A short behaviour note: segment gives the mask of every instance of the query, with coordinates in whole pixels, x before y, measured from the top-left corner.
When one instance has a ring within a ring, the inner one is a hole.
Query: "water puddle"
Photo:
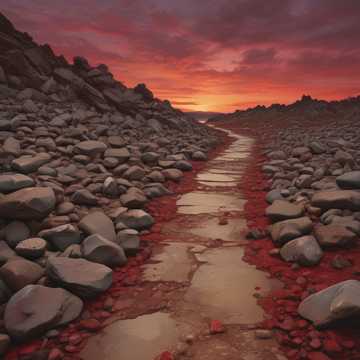
[[[281,283],[275,279],[269,279],[264,272],[260,271],[243,261],[244,249],[241,247],[229,247],[227,248],[212,249],[200,254],[196,255],[199,261],[205,262],[195,273],[190,286],[185,296],[185,300],[197,306],[201,311],[203,316],[215,319],[219,319],[226,324],[252,324],[262,321],[264,317],[264,313],[261,307],[257,305],[257,300],[253,293],[267,294],[272,289],[281,288]],[[259,287],[260,291],[255,291],[255,287]]]
[[[175,321],[167,313],[155,313],[148,315],[144,315],[135,319],[118,321],[109,326],[100,334],[94,337],[90,338],[85,349],[81,352],[81,357],[85,360],[152,360],[164,349],[170,348],[176,344],[179,335]]]

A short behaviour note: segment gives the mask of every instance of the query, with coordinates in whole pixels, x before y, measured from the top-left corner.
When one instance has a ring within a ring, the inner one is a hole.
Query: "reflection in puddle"
[[[198,260],[206,262],[195,273],[184,300],[197,305],[201,309],[202,315],[214,319],[219,319],[226,324],[250,324],[259,322],[263,320],[264,313],[261,307],[257,305],[257,300],[253,295],[257,286],[261,288],[260,293],[267,293],[273,289],[281,288],[281,283],[277,280],[267,278],[265,273],[248,264],[242,260],[244,249],[240,247],[229,247],[209,250],[204,253],[197,256]]]
[[[81,357],[86,360],[152,360],[163,350],[172,347],[177,341],[179,335],[177,330],[175,321],[168,314],[162,313],[153,313],[155,314],[141,316],[135,319],[118,321],[109,326],[100,334],[90,338],[85,349],[81,352]]]

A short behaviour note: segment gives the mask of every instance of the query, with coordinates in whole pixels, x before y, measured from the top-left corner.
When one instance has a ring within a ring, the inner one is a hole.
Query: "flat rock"
[[[300,205],[293,204],[287,201],[283,200],[275,200],[266,210],[266,214],[270,219],[273,223],[274,222],[301,217],[303,215],[304,211],[303,207]]]
[[[47,246],[47,242],[44,239],[40,238],[30,238],[19,242],[15,249],[15,250],[17,254],[23,257],[31,260],[39,258],[43,256],[45,252]]]
[[[107,149],[107,145],[102,142],[93,140],[86,140],[88,141],[83,141],[75,145],[75,148],[78,153],[84,155],[90,156],[92,157],[97,155],[98,154],[102,154]]]
[[[300,303],[298,310],[299,314],[306,319],[311,321],[316,327],[323,327],[331,325],[339,320],[345,319],[360,315],[360,281],[354,280],[347,280],[331,286],[308,297]]]
[[[6,329],[11,337],[17,341],[23,341],[40,336],[49,330],[61,325],[66,324],[75,319],[79,316],[83,308],[83,304],[82,300],[64,289],[58,288],[51,288],[39,285],[28,285],[16,293],[10,300],[6,306],[5,310],[4,319]]]
[[[120,162],[118,163],[123,163],[125,162],[130,158],[130,154],[127,148],[123,147],[124,148],[111,148],[106,150],[104,156],[106,157],[115,158]]]
[[[360,171],[353,171],[344,174],[336,178],[336,182],[339,187],[343,189],[360,189]]]
[[[12,164],[12,168],[16,171],[27,174],[30,173],[37,171],[41,166],[47,163],[51,160],[51,156],[49,154],[45,153],[39,153],[38,155],[32,156],[25,155],[13,160]]]
[[[322,191],[315,193],[311,200],[312,206],[320,208],[323,210],[336,209],[347,209],[355,211],[360,209],[360,193],[353,190],[329,190],[327,191]]]
[[[17,259],[13,259],[4,264],[0,269],[0,275],[1,277],[9,288],[14,291],[18,291],[27,285],[36,283],[44,274],[44,269],[37,264],[31,261],[24,259],[19,258]]]
[[[34,186],[35,183],[33,179],[25,175],[21,174],[3,174],[5,175],[0,175],[0,192],[3,193],[7,193],[19,190],[25,188]]]
[[[79,228],[88,235],[98,234],[111,241],[115,241],[116,239],[115,227],[111,219],[104,213],[100,211],[96,211],[90,213],[81,219],[79,224]]]
[[[81,247],[81,251],[84,258],[90,261],[112,267],[125,265],[127,261],[124,251],[119,245],[114,242],[109,240],[98,234],[95,234],[88,237],[82,242]]]
[[[54,209],[56,202],[55,194],[53,189],[45,187],[34,187],[32,188],[25,188],[6,195],[0,198],[0,216],[6,218],[24,220],[37,220],[42,219],[45,217]]]
[[[321,247],[331,247],[338,246],[340,247],[352,245],[357,241],[357,235],[352,231],[347,228],[347,227],[337,223],[332,224],[316,226],[314,230],[315,237],[316,237]]]
[[[305,236],[292,240],[284,245],[281,249],[280,254],[283,259],[288,262],[296,262],[300,265],[305,266],[311,266],[315,265],[319,263],[323,255],[322,249],[320,247],[316,239],[312,236]]]
[[[270,229],[271,236],[274,243],[278,245],[282,245],[289,241],[304,235],[308,234],[312,231],[313,227],[312,221],[307,217],[301,217],[301,218],[286,220],[273,224]]]
[[[48,260],[46,271],[48,277],[57,284],[67,289],[73,293],[83,298],[91,298],[107,290],[112,285],[112,270],[105,265],[94,263],[84,259],[74,259],[61,257],[53,257]]]

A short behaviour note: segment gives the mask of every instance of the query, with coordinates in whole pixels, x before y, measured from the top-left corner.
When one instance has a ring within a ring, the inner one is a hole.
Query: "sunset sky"
[[[64,54],[70,61],[75,54],[85,56],[91,64],[106,63],[117,79],[131,87],[143,81],[160,99],[168,99],[176,106],[187,110],[228,112],[260,104],[283,103],[292,102],[305,93],[318,98],[336,99],[360,94],[360,0],[154,0],[1,0],[0,10],[5,13],[19,30],[29,32],[37,42],[50,44],[57,54]]]

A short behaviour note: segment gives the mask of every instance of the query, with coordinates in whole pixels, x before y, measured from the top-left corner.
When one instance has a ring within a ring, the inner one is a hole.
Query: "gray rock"
[[[84,259],[74,259],[62,257],[53,257],[48,260],[46,272],[48,277],[55,283],[67,289],[73,293],[83,298],[91,298],[107,290],[112,285],[112,270],[105,265],[94,263]]]
[[[120,162],[118,163],[123,163],[127,161],[130,157],[130,154],[126,147],[122,147],[124,148],[111,148],[106,150],[104,156],[107,157],[115,158]]]
[[[133,187],[126,192],[126,194],[120,196],[120,200],[123,205],[128,208],[134,209],[135,208],[142,208],[147,203],[147,199],[143,192],[140,189]]]
[[[80,233],[73,225],[69,224],[64,224],[54,228],[48,229],[41,231],[38,235],[52,244],[57,250],[64,251],[67,247],[71,245],[80,243]]]
[[[142,180],[145,176],[146,172],[142,167],[135,165],[133,166],[132,166],[128,169],[127,169],[123,175],[125,178],[131,181]]]
[[[47,163],[51,160],[51,156],[49,154],[45,153],[40,153],[34,156],[30,156],[26,155],[16,159],[12,161],[12,168],[16,171],[18,171],[26,174],[34,172],[38,170],[38,168]]]
[[[331,247],[338,246],[340,247],[352,245],[357,241],[357,235],[346,227],[340,224],[336,224],[322,225],[315,227],[314,232],[315,236],[322,247]]]
[[[19,190],[25,188],[34,186],[35,183],[33,179],[25,175],[21,174],[3,174],[5,175],[0,175],[0,192],[3,193],[8,193]]]
[[[125,252],[126,256],[135,256],[138,252],[140,248],[140,241],[138,231],[137,231],[133,229],[126,229],[119,231],[117,235],[117,243],[122,247]]]
[[[304,211],[303,207],[300,205],[296,205],[284,200],[275,200],[272,205],[269,206],[266,210],[266,214],[270,219],[273,223],[274,222],[290,219],[301,217],[303,215]]]
[[[292,240],[284,245],[280,250],[280,254],[283,259],[288,262],[296,262],[300,265],[305,266],[311,266],[315,265],[319,263],[323,255],[323,253],[316,239],[312,236],[304,236],[299,238]]]
[[[4,264],[0,269],[0,275],[8,287],[13,291],[17,291],[21,289],[27,285],[36,283],[44,274],[44,269],[37,264],[31,261],[19,258],[20,259],[13,259]]]
[[[120,222],[124,224],[129,228],[138,230],[142,230],[149,229],[155,222],[154,218],[149,214],[143,210],[139,209],[132,209],[122,213],[118,216],[116,217],[115,221],[116,223]]]
[[[124,251],[121,247],[114,242],[110,241],[98,234],[95,234],[88,237],[82,242],[81,247],[81,251],[84,258],[90,261],[112,267],[125,265],[127,261]]]
[[[205,161],[207,160],[207,156],[204,152],[200,151],[197,151],[193,152],[191,156],[192,160],[199,161]]]
[[[352,190],[330,190],[328,191],[322,191],[315,193],[311,200],[312,206],[321,208],[322,210],[337,209],[347,209],[355,211],[360,209],[360,193]]]
[[[72,195],[71,200],[74,204],[81,205],[85,205],[92,206],[97,205],[97,199],[89,190],[85,189],[80,189],[82,190],[78,190]]]
[[[4,196],[0,198],[0,216],[6,218],[24,220],[33,220],[42,219],[45,217],[55,208],[56,200],[54,191],[50,188],[42,187],[36,187],[34,188],[25,188]]]
[[[100,154],[104,153],[107,148],[106,144],[102,142],[93,140],[89,140],[87,141],[83,141],[75,145],[75,150],[80,154],[89,156],[93,157],[99,154]]]
[[[270,204],[271,204],[276,200],[284,200],[284,198],[282,194],[280,189],[274,189],[267,193],[266,197],[266,201]]]
[[[15,248],[18,244],[20,242],[23,240],[27,239],[30,235],[30,230],[25,223],[18,221],[14,221],[10,223],[4,228],[4,236],[5,240],[7,243],[11,248]]]
[[[4,154],[15,156],[13,157],[17,157],[20,155],[21,151],[21,147],[20,142],[16,139],[12,137],[5,139],[3,146],[3,151],[6,153]]]
[[[45,253],[45,249],[46,251],[47,244],[45,240],[41,238],[30,238],[20,242],[16,247],[15,250],[17,254],[23,257],[31,260],[36,259],[42,257]]]
[[[173,168],[168,168],[170,169],[164,169],[162,172],[166,180],[170,180],[175,182],[179,182],[182,178],[183,177],[183,173],[181,170]]]
[[[304,318],[312,322],[315,326],[319,328],[332,325],[339,320],[345,319],[360,315],[360,282],[355,280],[347,280],[331,286],[308,297],[299,304],[298,313]]]
[[[116,239],[115,227],[111,219],[107,215],[100,211],[96,211],[90,213],[81,219],[79,224],[79,228],[88,235],[98,234],[111,241],[115,241]]]
[[[336,182],[339,187],[343,189],[360,189],[360,171],[353,171],[344,174],[336,178]]]
[[[0,265],[2,265],[6,263],[9,260],[17,257],[17,256],[14,250],[11,249],[5,241],[1,241],[0,239]]]
[[[271,226],[270,230],[271,236],[273,240],[276,245],[282,245],[289,241],[310,233],[312,231],[313,227],[312,221],[307,217],[302,217],[300,218],[287,220],[275,223]]]
[[[116,180],[112,177],[107,177],[109,178],[106,178],[103,184],[103,188],[102,191],[105,196],[107,196],[111,198],[115,198],[119,196],[120,194],[120,192],[118,184]]]
[[[82,311],[83,303],[78,297],[63,289],[59,288],[51,288],[39,285],[28,285],[14,295],[8,303],[5,309],[4,320],[6,329],[11,337],[17,341],[23,341],[40,336],[49,330],[61,325],[65,325],[78,317]]]

